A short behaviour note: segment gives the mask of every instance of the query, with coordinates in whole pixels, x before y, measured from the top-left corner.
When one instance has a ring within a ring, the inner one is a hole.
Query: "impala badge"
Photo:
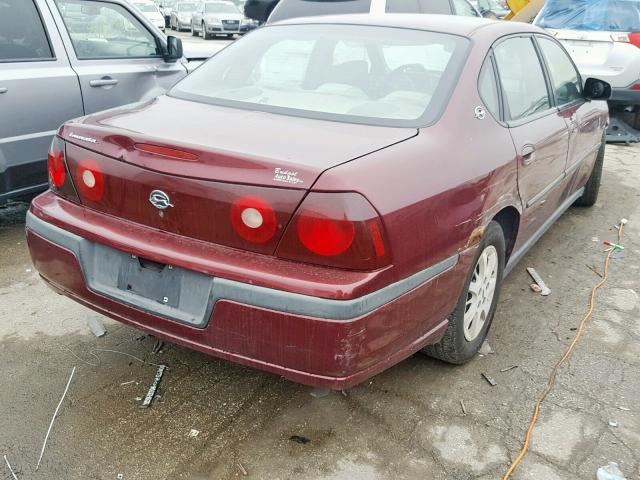
[[[169,196],[164,192],[160,190],[153,190],[150,194],[149,199],[150,203],[155,207],[160,210],[164,210],[170,207],[175,206],[171,204]]]

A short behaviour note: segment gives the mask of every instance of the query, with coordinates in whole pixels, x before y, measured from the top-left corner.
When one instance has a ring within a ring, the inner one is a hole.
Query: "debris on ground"
[[[247,471],[244,467],[240,462],[237,462],[237,465],[243,476],[248,476],[248,472]]]
[[[631,409],[627,407],[623,406],[618,406],[618,409],[624,411],[631,411]]]
[[[586,264],[587,268],[588,268],[598,275],[598,276],[602,278],[603,275],[599,272],[595,266],[593,266]]]
[[[48,429],[44,439],[40,455],[36,466],[35,471],[38,471],[40,465],[43,457],[47,442],[55,420],[68,390],[76,370],[76,367],[74,366],[69,377],[68,381],[62,396],[55,410],[53,415]]]
[[[154,397],[157,391],[158,387],[166,369],[166,365],[160,365],[157,371],[153,382],[148,391],[148,392],[141,405],[142,408],[148,408],[151,404]]]
[[[547,287],[542,278],[535,269],[531,267],[527,267],[527,271],[531,277],[535,282],[540,289],[539,293],[543,296],[548,296],[552,291]]]
[[[126,382],[120,383],[120,386],[123,386],[128,385],[134,383],[138,383],[134,380],[130,380],[132,381],[128,381]]]
[[[308,438],[303,436],[297,435],[293,435],[289,437],[289,440],[295,442],[295,443],[304,444],[310,443],[312,441]]]
[[[103,323],[99,318],[91,317],[87,322],[87,324],[94,335],[99,338],[104,336],[107,332],[105,327]]]
[[[487,341],[484,341],[480,348],[477,352],[481,355],[486,355],[493,354],[495,353]]]
[[[496,386],[497,384],[497,383],[493,378],[488,375],[484,373],[481,373],[481,374],[488,383],[492,386]]]
[[[610,427],[618,427],[618,422],[616,421],[610,420],[608,423]]]
[[[542,290],[536,283],[532,283],[531,285],[530,283],[530,289],[535,293],[541,293],[542,291]]]
[[[152,349],[152,354],[156,354],[161,353],[162,349],[163,348],[165,344],[163,340],[157,339]]]
[[[188,435],[191,438],[196,438],[199,434],[200,433],[199,430],[193,429],[191,429]]]
[[[506,367],[500,370],[501,374],[502,373],[512,370],[519,367],[517,366],[519,365],[511,365],[513,366]]]
[[[597,473],[597,480],[626,480],[626,478],[619,468],[617,463],[611,461],[608,465],[598,468]]]
[[[327,396],[331,393],[329,389],[318,388],[314,388],[310,393],[311,396],[315,398],[322,398]]]
[[[467,415],[467,411],[464,403],[463,400],[460,400],[460,404],[463,414],[464,415],[466,416]]]
[[[11,465],[10,464],[6,455],[4,455],[4,460],[14,480],[18,480],[18,478],[15,473]]]
[[[122,473],[118,473],[116,478],[118,479],[116,480],[122,480],[124,479],[124,475]]]

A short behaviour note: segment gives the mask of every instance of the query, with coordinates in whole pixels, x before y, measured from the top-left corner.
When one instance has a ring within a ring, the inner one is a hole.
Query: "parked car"
[[[375,14],[382,13],[418,13],[449,14],[481,17],[480,13],[468,0],[270,0],[266,3],[262,0],[248,0],[245,4],[245,15],[257,21],[270,23],[291,18],[323,15],[342,14],[369,13]]]
[[[171,14],[174,8],[178,1],[179,0],[158,0],[158,5],[162,14],[164,15],[165,19],[165,27],[170,27],[170,20]]]
[[[165,22],[163,14],[161,13],[159,9],[153,1],[149,0],[145,1],[138,1],[133,3],[153,25],[157,28],[164,32],[165,30]]]
[[[51,190],[33,201],[27,219],[27,238],[33,262],[42,277],[56,290],[101,313],[175,343],[282,375],[297,382],[337,389],[352,386],[420,350],[451,363],[463,363],[475,356],[491,325],[503,277],[571,204],[591,205],[596,201],[602,169],[609,85],[591,77],[583,87],[581,76],[563,47],[543,30],[524,23],[436,15],[342,15],[292,20],[262,28],[228,46],[158,99],[64,123],[52,144],[49,157]]]
[[[640,1],[620,0],[596,1],[548,0],[533,23],[544,28],[561,41],[584,76],[596,76],[610,83],[612,87],[612,95],[610,101],[612,113],[616,113],[631,109],[631,117],[628,122],[634,127],[640,130]]]
[[[197,6],[195,2],[178,2],[170,15],[170,28],[178,31],[189,30],[191,26],[191,17]]]
[[[474,6],[481,14],[484,18],[492,18],[501,19],[505,17],[511,10],[502,2],[498,0],[471,0],[471,2]]]
[[[200,3],[192,14],[191,21],[191,31],[192,35],[197,36],[201,34],[204,40],[212,38],[216,35],[225,35],[230,39],[236,34],[243,34],[256,27],[254,22],[246,18],[234,3],[229,1],[207,1]]]
[[[123,0],[13,0],[0,2],[0,203],[47,188],[46,152],[57,127],[65,120],[120,105],[154,97],[169,88],[187,74],[187,61],[182,55],[181,40],[174,37],[166,37],[129,3]]]

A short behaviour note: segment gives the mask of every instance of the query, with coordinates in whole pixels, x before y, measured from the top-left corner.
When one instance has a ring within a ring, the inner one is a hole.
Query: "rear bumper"
[[[219,357],[281,375],[296,382],[335,389],[348,388],[402,360],[427,344],[437,342],[447,327],[446,316],[452,311],[470,264],[473,252],[468,252],[445,260],[417,274],[359,297],[347,300],[328,299],[253,285],[250,278],[242,282],[211,276],[212,287],[210,300],[211,308],[204,308],[205,318],[201,324],[189,324],[168,316],[161,306],[154,308],[148,301],[136,304],[135,299],[122,299],[97,291],[86,266],[92,262],[90,246],[96,242],[59,227],[43,219],[33,208],[27,219],[27,238],[33,262],[43,278],[56,290],[101,313],[170,341]]]

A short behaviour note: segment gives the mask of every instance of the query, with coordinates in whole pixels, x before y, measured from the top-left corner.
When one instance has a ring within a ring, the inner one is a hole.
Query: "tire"
[[[191,32],[192,36],[197,37],[195,36],[199,36],[199,34],[194,28],[193,21],[191,24]]]
[[[485,230],[484,234],[473,262],[473,266],[468,275],[461,295],[454,311],[449,318],[449,325],[443,337],[437,344],[426,346],[422,351],[432,357],[453,364],[464,364],[473,358],[476,354],[486,337],[494,316],[499,297],[504,269],[505,259],[505,240],[503,231],[499,223],[491,221]],[[469,313],[475,304],[478,316],[470,314],[466,323],[465,318],[468,303],[470,303]],[[472,283],[478,284],[479,294],[473,294]]]
[[[209,34],[206,31],[206,26],[203,21],[201,26],[202,28],[202,38],[205,40],[207,40],[211,38]]]
[[[226,37],[230,39],[233,39],[234,35],[235,34],[227,34]]]
[[[606,144],[606,137],[603,135],[602,143],[598,152],[592,172],[584,188],[585,189],[582,195],[575,201],[574,206],[591,207],[596,203],[598,196],[601,182],[605,152]]]

